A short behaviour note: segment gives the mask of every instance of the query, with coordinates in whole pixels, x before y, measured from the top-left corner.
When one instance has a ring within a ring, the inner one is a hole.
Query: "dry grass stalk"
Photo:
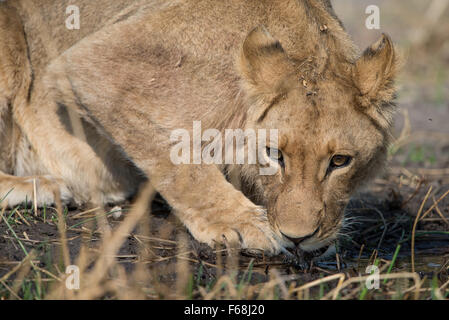
[[[28,221],[24,218],[20,212],[20,210],[15,210],[15,214],[19,216],[19,217],[27,226],[31,226]]]
[[[422,215],[421,219],[424,219],[438,204],[439,203],[449,194],[449,190],[448,190],[435,202],[434,200],[434,204]]]
[[[331,299],[336,299],[339,295],[342,290],[352,284],[357,283],[361,284],[363,286],[365,281],[372,275],[363,276],[355,277],[350,278],[344,282],[339,286],[327,293],[323,298],[323,300]],[[401,272],[403,273],[396,273],[379,275],[379,281],[385,279],[413,279],[415,284],[415,299],[418,299],[419,295],[419,291],[417,291],[421,285],[419,276],[415,273]]]
[[[277,284],[280,289],[282,296],[283,299],[288,300],[290,299],[291,292],[288,290],[285,284],[285,282],[279,272],[279,271],[274,268],[270,270],[270,279],[275,279],[277,282]]]
[[[0,282],[3,282],[10,278],[10,277],[24,266],[27,264],[29,264],[31,260],[35,258],[35,251],[33,250],[18,264],[9,271],[4,275],[0,278]]]
[[[97,207],[83,211],[84,212],[80,212],[70,217],[73,219],[85,218],[83,216],[89,213],[95,212],[97,210],[101,208],[99,206]]]
[[[117,293],[117,290],[122,290],[128,283],[125,272],[121,267],[117,265],[115,258],[119,249],[125,240],[136,226],[147,211],[148,203],[154,197],[154,188],[148,183],[141,191],[132,209],[116,230],[108,234],[103,232],[98,256],[93,256],[87,253],[87,248],[83,245],[77,260],[78,266],[80,271],[81,287],[80,291],[73,291],[66,289],[64,283],[60,283],[47,297],[51,299],[65,297],[90,300],[103,296],[106,292],[111,291]],[[116,283],[107,281],[106,277],[110,271],[114,271],[116,276]],[[65,225],[59,224],[61,234],[61,238],[65,237]],[[95,259],[95,263],[93,267],[90,271],[86,271],[87,266]],[[62,213],[58,220],[62,221]],[[58,213],[62,211],[58,207]],[[62,243],[66,242],[63,238]]]
[[[5,210],[6,210],[7,206],[3,206],[1,211],[0,214],[0,224],[2,223]]]
[[[332,275],[319,279],[315,280],[299,287],[294,289],[292,292],[292,293],[296,293],[325,283],[339,279],[345,279],[345,274],[343,273],[340,273]]]
[[[432,199],[434,203],[435,207],[435,209],[438,215],[440,216],[441,220],[443,220],[448,226],[449,224],[449,222],[443,214],[439,208],[438,203],[435,199],[434,195],[433,197],[432,195]],[[421,220],[423,219],[422,217]]]
[[[186,289],[188,284],[189,278],[190,273],[191,275],[189,264],[185,259],[179,259],[178,257],[176,265],[176,299],[186,299]],[[178,255],[181,257],[189,247],[188,241],[186,233],[181,231],[182,232],[178,232]]]
[[[36,184],[36,180],[34,177],[33,182],[33,197],[34,211],[34,215],[37,216],[37,195]]]
[[[17,297],[21,286],[26,277],[30,271],[31,269],[32,263],[31,261],[34,256],[34,254],[30,257],[31,258],[26,260],[26,261],[19,270],[19,271],[15,279],[12,287],[11,292],[14,292],[13,297]]]
[[[147,212],[148,202],[154,197],[154,188],[148,183],[143,189],[137,199],[132,209],[127,216],[117,228],[108,238],[103,237],[102,245],[100,251],[100,255],[93,269],[90,273],[85,275],[89,287],[81,291],[79,297],[81,299],[92,299],[98,297],[98,293],[104,291],[98,289],[107,274],[108,271],[115,261],[114,257],[120,248],[125,239],[135,227],[142,217]]]
[[[431,186],[428,191],[424,199],[421,204],[414,222],[412,230],[411,245],[411,255],[412,271],[414,274],[415,270],[415,236],[417,224],[419,220],[425,204],[430,195],[430,194],[432,190],[432,186]]]
[[[219,278],[214,287],[211,291],[203,296],[204,300],[210,300],[214,299],[223,298],[222,295],[221,290],[222,292],[222,287],[228,290],[228,296],[225,297],[225,299],[230,299],[233,297],[237,297],[238,293],[236,289],[235,290],[235,285],[229,275],[224,275]]]
[[[66,234],[67,228],[65,220],[65,218],[63,215],[63,210],[62,203],[60,197],[60,193],[58,189],[54,189],[56,208],[57,213],[58,217],[58,228],[60,235],[61,244],[63,259],[65,267],[66,267],[71,264],[70,263],[70,258],[69,251],[67,243],[67,238]]]

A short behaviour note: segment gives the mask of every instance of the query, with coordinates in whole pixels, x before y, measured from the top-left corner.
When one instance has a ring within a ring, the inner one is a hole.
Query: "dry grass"
[[[449,297],[449,280],[437,286],[434,281],[421,277],[418,273],[399,270],[392,273],[394,261],[376,258],[378,252],[373,252],[371,262],[379,266],[381,287],[372,291],[366,288],[366,281],[371,275],[364,273],[351,273],[349,269],[341,271],[322,270],[328,275],[304,282],[304,270],[288,275],[274,265],[269,269],[267,277],[262,281],[255,281],[251,278],[254,273],[254,259],[243,269],[239,262],[238,251],[228,248],[217,248],[214,252],[217,258],[214,264],[202,261],[195,254],[184,231],[178,232],[177,241],[152,236],[146,226],[150,223],[148,212],[148,199],[152,199],[155,192],[151,186],[147,184],[130,211],[115,228],[111,228],[108,221],[98,208],[95,208],[98,230],[90,234],[97,239],[95,246],[82,244],[78,255],[74,261],[70,260],[67,235],[67,227],[61,206],[57,206],[59,238],[58,244],[61,251],[62,263],[53,271],[40,268],[34,251],[27,253],[26,257],[0,278],[1,299],[184,299],[363,299],[378,298],[425,299],[429,298],[442,299]],[[125,257],[119,252],[125,241],[131,237],[138,240],[138,251],[133,256],[133,267],[128,271],[120,261]],[[80,290],[70,290],[66,285],[68,275],[64,272],[68,265],[76,265],[80,271]],[[195,265],[207,266],[209,271],[214,270],[213,280],[203,284],[194,270]],[[414,223],[411,240],[413,250],[417,222],[425,217],[423,208],[431,193],[431,187],[422,202]],[[173,277],[171,281],[162,281],[163,276],[171,273],[165,268],[156,264],[167,260],[176,261],[173,270]],[[158,256],[149,244],[151,242],[169,249],[174,253],[167,257]],[[447,192],[426,211],[433,209],[449,193]],[[24,239],[13,233],[14,238],[19,246]],[[17,220],[27,219],[23,215],[17,215]],[[3,223],[10,225],[3,213]],[[412,252],[412,264],[414,269],[414,256]],[[33,289],[29,289],[29,283],[33,284]]]

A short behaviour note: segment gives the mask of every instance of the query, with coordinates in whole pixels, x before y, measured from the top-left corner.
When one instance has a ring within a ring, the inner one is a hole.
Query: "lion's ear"
[[[292,71],[292,65],[279,41],[272,37],[267,30],[263,26],[259,26],[251,31],[247,36],[243,44],[240,54],[239,68],[245,84],[248,90],[250,90],[250,94],[277,94],[281,89],[282,83],[285,78],[287,73]]]
[[[359,91],[359,103],[368,110],[366,111],[379,120],[382,126],[388,126],[391,120],[392,108],[392,102],[395,96],[395,91],[394,82],[399,66],[398,57],[393,44],[389,36],[384,33],[379,40],[365,50],[362,56],[356,62],[353,71],[353,79],[355,84]]]

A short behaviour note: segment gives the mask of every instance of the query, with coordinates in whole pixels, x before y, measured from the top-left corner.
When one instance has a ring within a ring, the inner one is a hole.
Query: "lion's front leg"
[[[156,188],[174,209],[175,213],[197,240],[213,247],[217,243],[222,243],[226,242],[230,245],[252,250],[261,250],[270,254],[278,254],[281,250],[282,246],[279,238],[268,220],[266,211],[254,204],[228,182],[218,168],[213,165],[175,165],[165,162],[163,166],[157,166],[157,170],[150,174],[150,179]]]

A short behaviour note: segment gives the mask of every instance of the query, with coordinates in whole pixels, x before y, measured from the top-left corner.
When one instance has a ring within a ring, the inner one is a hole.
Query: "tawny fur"
[[[382,168],[389,139],[397,59],[391,40],[386,35],[366,51],[361,57],[336,17],[328,0],[234,0],[134,1],[80,0],[81,26],[80,30],[68,30],[65,25],[65,9],[72,1],[15,0],[0,3],[0,114],[1,118],[0,193],[4,195],[11,190],[9,206],[32,196],[33,181],[38,181],[39,205],[54,201],[53,189],[59,189],[65,200],[77,203],[94,202],[118,202],[135,193],[141,183],[148,179],[168,202],[195,238],[210,245],[225,239],[230,243],[274,254],[293,244],[289,239],[314,235],[301,243],[302,249],[313,250],[332,242],[341,226],[344,209],[352,193]],[[278,129],[285,166],[272,176],[259,176],[257,165],[175,165],[170,160],[170,133],[177,128],[191,129],[193,121],[202,121],[202,128]],[[329,160],[338,153],[353,157],[349,166],[328,173]]]

